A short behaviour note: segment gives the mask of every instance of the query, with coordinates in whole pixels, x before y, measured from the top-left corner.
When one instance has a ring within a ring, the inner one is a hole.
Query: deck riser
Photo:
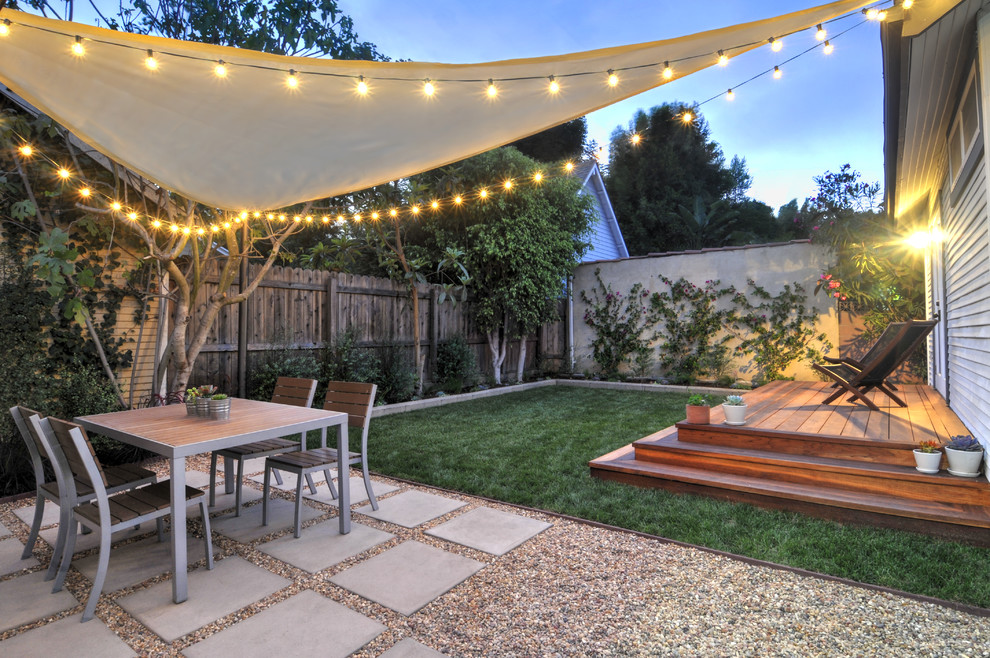
[[[990,489],[972,487],[969,481],[959,481],[956,487],[954,479],[944,479],[935,486],[929,481],[915,481],[913,472],[906,472],[903,478],[879,477],[865,473],[854,473],[818,465],[808,465],[796,462],[782,464],[765,461],[757,462],[742,460],[730,455],[706,454],[656,448],[650,451],[636,449],[636,459],[671,466],[682,466],[717,473],[725,473],[818,487],[840,489],[868,494],[888,494],[921,501],[927,500],[966,505],[990,506]]]
[[[871,463],[880,463],[913,467],[915,463],[910,447],[906,445],[884,446],[876,444],[879,442],[862,442],[856,443],[845,440],[830,440],[825,437],[803,436],[789,436],[739,428],[730,433],[678,425],[678,440],[684,442],[740,448],[778,453],[812,456],[826,455],[832,458]]]

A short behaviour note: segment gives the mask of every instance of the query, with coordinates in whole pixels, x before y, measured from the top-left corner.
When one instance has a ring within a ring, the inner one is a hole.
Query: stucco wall
[[[706,280],[717,279],[724,285],[731,284],[743,291],[748,290],[747,279],[751,278],[771,294],[777,295],[786,283],[800,282],[808,296],[807,306],[816,310],[819,316],[818,330],[824,332],[833,346],[838,346],[838,316],[834,303],[823,295],[813,296],[814,286],[821,272],[828,268],[831,260],[823,249],[805,240],[787,243],[664,254],[582,264],[574,274],[573,342],[576,371],[597,371],[590,348],[595,332],[582,321],[587,308],[580,298],[580,290],[590,291],[596,286],[595,270],[600,268],[602,280],[612,285],[612,290],[626,294],[636,282],[643,283],[645,288],[654,291],[665,289],[658,277],[662,275],[673,280],[683,277],[693,283],[703,286]],[[807,364],[798,363],[791,366],[785,373],[798,379],[815,380],[820,379]],[[736,361],[737,377],[750,381],[754,374],[752,369],[746,369],[748,359],[742,358]],[[661,376],[657,368],[653,376]]]

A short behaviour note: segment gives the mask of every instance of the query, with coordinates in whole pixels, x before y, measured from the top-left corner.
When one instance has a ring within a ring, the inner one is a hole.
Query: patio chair
[[[59,525],[56,542],[45,580],[51,580],[55,577],[71,520],[71,507],[61,504],[60,488],[57,481],[46,481],[45,460],[49,462],[55,475],[59,476],[50,448],[28,420],[34,416],[43,417],[40,413],[21,406],[10,407],[10,412],[30,454],[36,483],[36,497],[34,514],[27,542],[21,557],[25,559],[31,556],[38,537],[44,513],[45,502],[49,501],[60,507]],[[154,472],[132,464],[106,467],[107,492],[111,494],[157,482],[157,477]],[[89,486],[76,482],[77,499],[83,502],[93,500],[96,494]]]
[[[347,465],[361,464],[365,488],[373,509],[378,510],[378,503],[373,491],[367,464],[367,441],[371,415],[378,385],[367,383],[341,382],[329,382],[323,409],[349,413],[348,427],[360,427],[362,431],[360,452],[348,451]],[[302,477],[322,470],[333,498],[338,497],[329,469],[339,465],[340,456],[337,449],[326,447],[326,432],[324,428],[321,438],[321,448],[273,456],[266,459],[264,479],[262,525],[268,525],[268,504],[270,489],[270,475],[276,469],[296,473],[297,479],[294,524],[294,537],[300,537],[302,497]]]
[[[156,520],[160,542],[164,538],[163,519],[172,513],[170,498],[171,483],[167,480],[112,495],[108,495],[106,474],[95,454],[83,428],[75,424],[53,418],[33,416],[29,419],[39,436],[44,436],[51,447],[54,464],[59,474],[61,499],[72,511],[75,522],[101,533],[97,571],[82,617],[82,622],[92,619],[106,578],[112,534],[127,527],[135,526],[152,519]],[[186,486],[185,491],[185,504],[199,504],[204,526],[208,570],[213,570],[213,559],[210,524],[205,491]],[[64,583],[75,546],[76,532],[68,533],[56,579],[54,591],[59,591]],[[87,487],[95,493],[95,502],[84,502],[78,498],[79,484]]]
[[[830,364],[812,364],[814,369],[826,375],[839,388],[822,402],[828,404],[847,393],[851,394],[849,401],[860,400],[872,410],[879,411],[879,407],[864,394],[875,388],[881,391],[901,407],[907,407],[906,403],[893,392],[897,388],[885,381],[925,340],[936,324],[937,320],[895,323],[885,331],[862,359],[832,359]]]
[[[279,438],[256,442],[216,451],[211,455],[209,502],[211,507],[215,506],[216,473],[218,456],[236,460],[235,483],[235,517],[240,515],[242,504],[242,482],[244,462],[250,459],[270,456],[300,450],[300,440]],[[271,402],[308,408],[312,406],[318,380],[283,377],[278,377]],[[310,476],[309,483],[312,493],[316,492],[315,485]],[[281,486],[282,480],[280,474],[275,473],[276,480]]]

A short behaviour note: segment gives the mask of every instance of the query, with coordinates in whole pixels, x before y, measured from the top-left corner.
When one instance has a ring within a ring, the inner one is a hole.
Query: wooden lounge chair
[[[373,491],[367,463],[367,441],[371,415],[378,385],[367,383],[341,382],[329,382],[323,409],[349,413],[348,427],[361,427],[362,431],[360,453],[348,450],[347,465],[361,464],[365,488],[374,511],[378,509],[378,503]],[[319,471],[323,472],[333,497],[337,499],[337,493],[333,484],[330,469],[338,465],[340,457],[336,448],[326,448],[326,429],[320,437],[322,448],[295,452],[268,457],[265,464],[262,524],[268,525],[268,502],[270,490],[270,475],[274,469],[296,473],[297,479],[294,525],[294,537],[300,536],[303,477]],[[348,486],[347,482],[340,486]]]
[[[925,340],[936,324],[937,320],[925,321],[920,320],[891,324],[862,359],[830,359],[828,364],[813,364],[814,369],[825,374],[838,389],[823,401],[827,405],[848,392],[851,396],[849,400],[859,399],[872,410],[879,410],[876,404],[864,394],[875,388],[882,392],[903,408],[907,404],[894,393],[896,387],[885,381]]]
[[[92,619],[103,587],[108,569],[111,537],[114,532],[154,519],[157,523],[159,540],[163,540],[163,518],[172,513],[170,498],[171,483],[167,480],[108,496],[106,474],[95,455],[83,428],[75,424],[53,418],[42,419],[36,415],[29,419],[39,436],[43,436],[48,443],[59,475],[58,480],[62,502],[72,509],[75,521],[101,534],[97,571],[82,617],[82,622]],[[199,504],[204,526],[208,570],[213,568],[213,560],[210,525],[205,492],[186,486],[184,504]],[[68,533],[53,591],[61,590],[74,552],[76,535],[74,522],[72,532]],[[79,500],[77,482],[94,492],[95,502],[83,502]]]
[[[213,452],[211,456],[209,502],[211,507],[215,506],[216,473],[218,457],[230,458],[236,460],[235,483],[235,516],[239,516],[242,505],[242,488],[243,468],[245,460],[301,450],[301,441],[292,439],[276,438],[247,444]],[[313,402],[318,380],[283,377],[279,377],[270,402],[309,408]],[[309,482],[312,493],[316,493],[315,486],[310,478]],[[277,472],[275,476],[278,484],[282,484],[281,476]]]
[[[57,481],[46,481],[44,460],[52,464],[53,473],[58,474],[50,448],[28,420],[33,416],[43,417],[40,413],[21,406],[9,408],[15,423],[25,442],[32,462],[36,483],[36,497],[34,514],[27,542],[21,557],[25,559],[31,556],[38,537],[44,513],[45,502],[49,501],[60,507],[59,527],[56,542],[45,580],[51,580],[55,577],[71,520],[71,508],[61,502],[60,490]],[[157,477],[154,472],[132,464],[109,466],[104,469],[107,482],[107,492],[111,494],[156,482]],[[92,488],[81,482],[76,482],[77,501],[84,502],[93,500],[96,495]]]

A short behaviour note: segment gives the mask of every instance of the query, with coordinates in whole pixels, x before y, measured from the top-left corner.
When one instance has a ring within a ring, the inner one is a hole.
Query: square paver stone
[[[2,538],[8,536],[12,534],[10,530],[5,526],[1,523],[0,524],[0,538]]]
[[[211,519],[212,530],[239,542],[250,542],[276,531],[294,527],[294,517],[295,503],[281,499],[270,499],[269,504],[269,525],[262,527],[262,504],[257,504],[250,507],[242,507],[241,516],[237,517],[231,512],[224,516]],[[324,513],[304,504],[301,510],[301,523],[320,516]]]
[[[484,563],[445,551],[414,541],[408,541],[339,573],[330,581],[346,589],[407,616],[413,614],[484,567]]]
[[[24,544],[15,538],[11,537],[0,541],[0,575],[4,575],[35,566],[39,564],[38,560],[31,556],[26,559],[21,559],[21,555],[24,549]]]
[[[412,528],[464,506],[467,503],[415,490],[409,490],[379,502],[379,511],[374,511],[370,505],[358,508],[357,512],[387,522],[394,523],[403,527]]]
[[[156,535],[118,548],[112,548],[103,592],[110,592],[139,583],[172,570],[171,540],[167,534],[164,542],[159,542]],[[72,565],[90,580],[95,579],[99,557],[97,552],[86,557],[74,561]],[[187,557],[189,564],[206,557],[205,544],[204,539],[188,535],[187,540]]]
[[[118,605],[169,643],[176,639],[272,594],[290,584],[290,581],[254,565],[240,557],[234,556],[216,562],[214,570],[210,571],[203,567],[190,572],[188,578],[189,599],[177,605],[172,602],[172,585],[171,580],[161,582],[151,587],[118,599]]]
[[[82,625],[81,614],[71,616],[12,637],[0,643],[0,654],[6,658],[35,658],[39,656],[98,656],[102,658],[122,658],[136,655],[127,644],[105,626],[98,617]]]
[[[294,492],[296,488],[297,476],[293,473],[279,471],[283,479],[283,484],[279,485],[273,474],[270,482],[270,486],[277,489]],[[248,479],[263,486],[264,478],[264,466],[263,461],[260,465],[261,473],[251,475]],[[326,487],[324,477],[321,473],[313,473],[314,483],[318,488],[322,482],[324,487]],[[303,491],[306,492],[310,491],[307,483],[304,483]],[[333,476],[336,477],[336,473],[332,471]],[[250,472],[246,468],[244,472]]]
[[[39,571],[11,579],[0,583],[0,632],[43,618],[74,607],[79,603],[65,588],[55,594],[51,593],[52,583],[44,581],[45,571]]]
[[[484,507],[478,507],[425,532],[430,535],[495,555],[503,555],[551,526],[551,524],[522,516]]]
[[[60,507],[51,501],[45,500],[41,527],[57,524],[59,520]],[[36,507],[34,504],[29,506],[20,508],[14,511],[14,514],[30,527],[33,522],[34,515]]]
[[[443,658],[444,654],[437,651],[411,638],[405,638],[383,653],[378,658]]]
[[[222,486],[218,483],[217,490],[215,494],[215,505],[210,508],[211,513],[234,508],[236,501],[236,492],[225,494]],[[247,504],[262,498],[262,493],[248,486],[242,487],[242,514],[243,512],[243,506]]]
[[[186,485],[191,487],[208,490],[209,482],[210,478],[209,473],[196,470],[186,470]],[[218,489],[223,483],[223,470],[222,464],[218,466],[218,474],[217,479]]]
[[[363,477],[350,477],[349,482],[349,490],[351,505],[368,501],[369,499],[364,483]],[[305,498],[334,506],[339,508],[339,500],[331,497],[329,489],[321,478],[317,484],[317,494],[304,493]],[[372,480],[372,487],[376,497],[397,490],[396,486]],[[304,492],[309,491],[305,487]]]
[[[280,560],[311,573],[315,573],[363,552],[376,545],[392,539],[395,535],[353,522],[350,533],[340,536],[338,519],[334,518],[303,529],[300,537],[296,538],[291,534],[285,535],[267,543],[257,546],[259,550]]]
[[[192,658],[201,657],[266,658],[290,653],[294,655],[308,655],[343,658],[356,651],[386,630],[385,626],[322,596],[310,590],[306,590],[183,650],[183,654]]]

